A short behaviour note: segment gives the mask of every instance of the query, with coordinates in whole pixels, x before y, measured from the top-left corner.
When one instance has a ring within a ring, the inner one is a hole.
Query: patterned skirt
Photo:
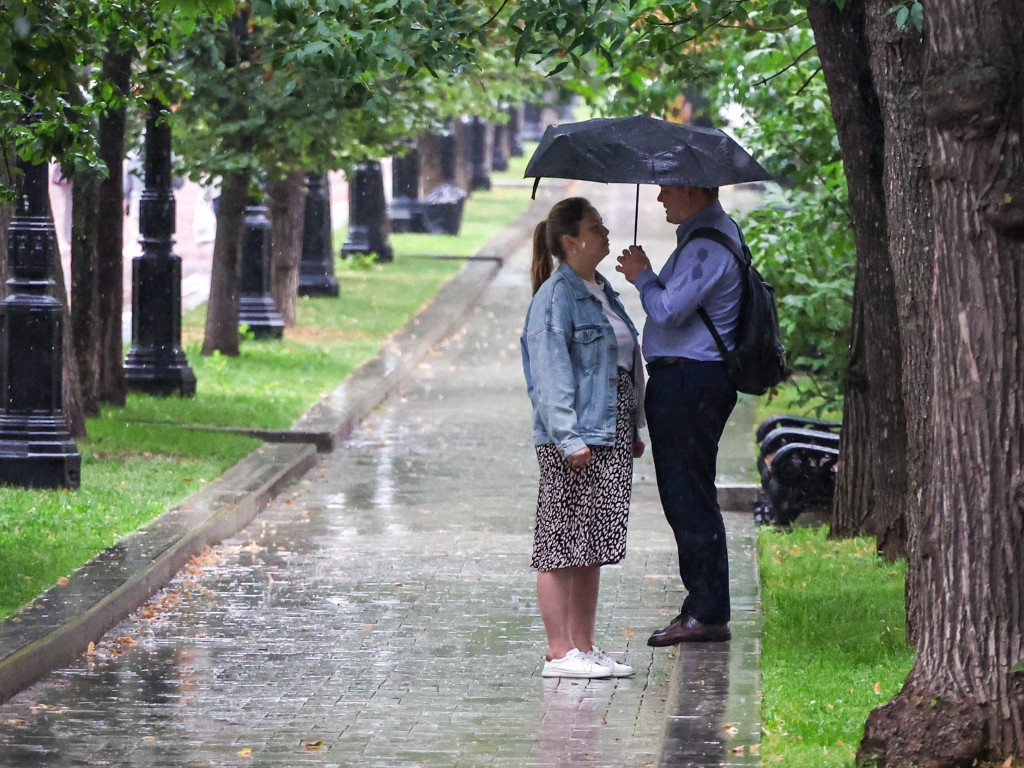
[[[617,563],[625,557],[628,515],[632,480],[635,395],[630,373],[619,370],[615,440],[613,446],[591,446],[592,460],[586,468],[573,468],[563,457],[554,444],[535,446],[541,471],[531,567],[541,571]]]

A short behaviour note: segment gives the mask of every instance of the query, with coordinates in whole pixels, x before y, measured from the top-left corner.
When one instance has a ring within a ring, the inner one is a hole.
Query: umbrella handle
[[[636,189],[636,202],[635,207],[634,228],[633,245],[637,245],[638,211],[639,213],[639,202],[640,186],[638,182]]]

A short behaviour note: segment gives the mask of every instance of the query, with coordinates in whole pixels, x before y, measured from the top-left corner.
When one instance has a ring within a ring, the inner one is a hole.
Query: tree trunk
[[[832,515],[831,536],[838,537],[865,534],[875,536],[879,551],[891,559],[905,553],[904,502],[906,490],[905,445],[905,417],[901,393],[900,340],[892,273],[889,261],[883,177],[883,124],[869,64],[863,0],[850,0],[841,11],[833,2],[810,2],[808,10],[832,104],[848,184],[851,219],[857,251],[857,271],[853,301],[851,349],[845,393],[841,465]]]
[[[908,573],[906,589],[907,633],[911,643],[917,626],[916,554],[930,454],[929,439],[932,383],[931,290],[933,275],[930,179],[922,92],[924,41],[911,24],[901,30],[893,23],[890,0],[868,0],[868,29],[875,86],[881,104],[885,138],[885,183],[890,257],[893,269],[902,349],[903,396],[907,418],[906,458],[907,476],[906,516]]]
[[[97,207],[97,221],[105,223],[98,230],[96,271],[97,289],[97,322],[95,352],[98,368],[98,394],[100,402],[124,405],[126,389],[123,365],[122,315],[123,311],[123,245],[124,197],[123,168],[125,152],[125,109],[123,105],[106,112],[99,120],[99,156],[106,164],[110,175],[99,183]],[[111,40],[103,66],[103,76],[119,93],[127,94],[130,87],[130,66],[133,52],[119,52]]]
[[[293,171],[284,178],[270,185],[268,189],[268,202],[270,207],[272,224],[271,291],[274,301],[286,327],[295,326],[300,264],[302,254],[305,198],[306,192],[304,171]]]
[[[239,291],[243,216],[249,190],[249,180],[245,174],[234,174],[224,178],[221,189],[216,236],[211,271],[211,283],[204,337],[201,353],[206,356],[216,352],[229,356],[237,356],[240,350],[239,341]]]
[[[86,415],[83,406],[80,379],[73,340],[72,317],[69,309],[68,294],[64,277],[56,235],[54,233],[52,245],[57,265],[53,277],[55,284],[54,295],[64,306],[63,321],[62,348],[62,408],[69,434],[72,439],[83,439],[87,436],[85,419]],[[52,222],[52,210],[49,215]],[[49,198],[46,205],[49,209]]]
[[[422,196],[425,197],[446,181],[443,168],[440,143],[436,134],[424,133],[419,136],[417,143],[417,149],[420,165],[420,181]]]
[[[211,355],[216,352],[228,356],[238,356],[240,350],[239,315],[239,300],[244,209],[249,199],[250,170],[244,169],[224,174],[217,216],[217,225],[211,269],[211,282],[203,344],[200,354]],[[229,21],[231,40],[226,52],[225,65],[228,69],[241,68],[243,64],[248,68],[253,56],[249,36],[251,10],[246,4]],[[234,120],[248,115],[248,104],[236,93],[221,99],[221,109]],[[235,150],[242,154],[251,147],[252,142],[249,133],[239,132],[231,138]]]
[[[930,470],[919,542],[920,566],[915,572],[920,593],[915,665],[897,698],[870,714],[858,757],[882,765],[940,768],[973,765],[975,760],[1024,760],[1024,396],[1024,306],[1020,292],[1024,284],[1024,175],[1024,30],[1021,0],[952,0],[924,5],[928,67],[924,78],[924,101],[931,170],[935,269],[932,296],[933,382]]]
[[[91,416],[99,414],[99,367],[97,342],[99,325],[98,316],[97,244],[98,230],[98,175],[88,171],[81,171],[74,176],[72,188],[71,297],[71,312],[68,330],[73,343],[75,362],[77,366],[81,408],[85,415]]]

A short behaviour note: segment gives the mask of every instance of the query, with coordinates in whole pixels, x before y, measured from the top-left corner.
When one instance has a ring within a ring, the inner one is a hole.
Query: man
[[[739,246],[739,232],[718,201],[718,189],[662,185],[658,200],[664,205],[667,222],[677,225],[677,246],[658,275],[641,247],[634,245],[623,251],[616,268],[638,289],[647,318],[643,333],[642,349],[649,373],[645,405],[659,492],[665,515],[677,541],[680,575],[687,594],[678,616],[666,627],[653,633],[647,643],[658,648],[684,642],[725,641],[731,639],[727,549],[723,519],[718,505],[715,481],[719,440],[737,397],[716,343],[696,310],[703,305],[728,348],[734,347],[742,289],[740,269],[733,254],[721,244],[706,238],[687,239],[698,228],[718,229]]]

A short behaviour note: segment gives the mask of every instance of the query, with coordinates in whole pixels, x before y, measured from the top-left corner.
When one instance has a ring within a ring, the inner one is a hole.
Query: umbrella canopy
[[[637,184],[637,206],[639,206],[639,184],[715,187],[771,179],[770,174],[732,138],[720,130],[673,123],[658,118],[640,115],[622,118],[600,118],[548,127],[527,166],[524,177],[535,177],[533,196],[542,177]],[[634,224],[634,244],[636,240],[637,220]]]
[[[580,122],[548,126],[525,171],[525,177],[553,177],[602,182],[713,187],[771,179],[770,175],[735,141],[720,130],[673,123],[649,116],[634,116],[623,118],[598,118]]]

